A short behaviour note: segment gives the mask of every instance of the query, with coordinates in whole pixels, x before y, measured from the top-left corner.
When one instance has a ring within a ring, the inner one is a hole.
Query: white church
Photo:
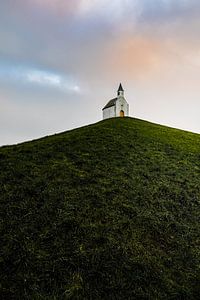
[[[103,112],[103,119],[105,119],[117,117],[124,117],[129,116],[129,105],[124,97],[124,91],[122,87],[121,82],[120,84],[117,93],[117,97],[109,101],[102,110]]]

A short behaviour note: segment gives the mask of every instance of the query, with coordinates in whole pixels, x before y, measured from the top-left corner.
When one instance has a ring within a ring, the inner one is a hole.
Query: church
[[[105,119],[117,117],[124,117],[129,116],[129,105],[124,97],[124,92],[121,82],[120,84],[117,93],[117,97],[109,101],[102,110],[103,112],[103,119]]]

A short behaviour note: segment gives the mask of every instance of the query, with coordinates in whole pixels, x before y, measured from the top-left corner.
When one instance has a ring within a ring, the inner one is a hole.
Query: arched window
[[[120,117],[124,117],[124,111],[122,109],[120,112]]]

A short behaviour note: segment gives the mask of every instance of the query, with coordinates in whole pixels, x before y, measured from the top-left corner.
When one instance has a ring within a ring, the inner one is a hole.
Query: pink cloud
[[[5,5],[4,3],[3,5],[5,10],[6,7],[9,8],[9,14],[12,10],[13,15],[15,15],[17,11],[22,12],[32,13],[36,10],[37,12],[38,8],[40,12],[43,13],[47,12],[51,15],[56,15],[63,16],[73,14],[75,14],[79,5],[80,0],[72,0],[74,1],[68,0],[20,0],[10,1],[12,0],[7,0]],[[27,15],[23,13],[24,18]]]

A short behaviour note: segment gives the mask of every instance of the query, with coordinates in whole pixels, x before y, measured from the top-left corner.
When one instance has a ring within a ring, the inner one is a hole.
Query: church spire
[[[122,86],[121,82],[118,89],[118,91],[124,91],[122,87]]]
[[[119,95],[117,96],[124,96],[124,91],[121,83],[120,83],[117,94]]]

